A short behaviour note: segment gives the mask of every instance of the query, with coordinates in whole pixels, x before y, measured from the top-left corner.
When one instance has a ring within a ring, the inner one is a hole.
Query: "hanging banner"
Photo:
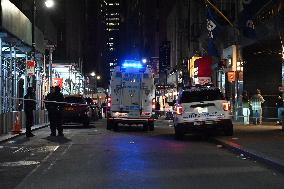
[[[212,75],[212,71],[211,67],[212,63],[212,58],[210,56],[206,56],[195,60],[194,63],[194,67],[199,69],[198,70],[197,77],[211,77]]]
[[[28,76],[32,76],[35,75],[35,61],[31,60],[27,60],[26,64],[27,74]]]
[[[63,85],[63,78],[52,78],[52,85],[53,87],[58,86],[62,89]]]

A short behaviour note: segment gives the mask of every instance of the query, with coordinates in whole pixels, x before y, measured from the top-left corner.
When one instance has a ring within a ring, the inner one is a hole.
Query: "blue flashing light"
[[[122,65],[123,68],[137,68],[138,69],[143,68],[143,66],[140,61],[130,60],[125,60],[123,64]]]

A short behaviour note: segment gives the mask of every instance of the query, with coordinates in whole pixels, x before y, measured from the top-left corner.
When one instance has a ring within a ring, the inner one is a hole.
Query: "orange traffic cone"
[[[13,126],[12,133],[15,134],[19,134],[23,131],[21,131],[21,126],[19,120],[19,114],[17,111],[16,115],[16,119],[15,122]]]

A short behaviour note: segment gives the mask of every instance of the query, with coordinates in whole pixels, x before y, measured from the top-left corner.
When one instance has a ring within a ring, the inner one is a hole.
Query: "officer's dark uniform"
[[[57,85],[55,88],[55,92],[47,94],[46,101],[54,101],[52,102],[46,102],[46,107],[48,111],[49,119],[50,122],[51,136],[56,136],[56,129],[58,130],[58,134],[59,136],[63,136],[62,117],[62,111],[64,107],[64,104],[62,103],[55,103],[58,102],[64,102],[64,98],[62,92],[61,94],[60,89]]]
[[[34,117],[33,112],[36,108],[36,106],[35,97],[32,86],[27,89],[27,93],[24,97],[24,110],[26,117],[26,135],[27,137],[31,137],[34,136],[31,131],[31,127],[32,127],[34,121]]]

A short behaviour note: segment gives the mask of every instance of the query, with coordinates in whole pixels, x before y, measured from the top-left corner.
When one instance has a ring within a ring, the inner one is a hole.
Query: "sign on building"
[[[26,64],[27,74],[28,76],[32,76],[35,75],[35,61],[31,60],[27,60]]]
[[[52,85],[53,87],[58,86],[62,89],[63,85],[63,78],[52,78]]]
[[[236,80],[235,76],[235,72],[234,71],[230,71],[226,74],[228,74],[228,81],[232,83],[233,82]]]

